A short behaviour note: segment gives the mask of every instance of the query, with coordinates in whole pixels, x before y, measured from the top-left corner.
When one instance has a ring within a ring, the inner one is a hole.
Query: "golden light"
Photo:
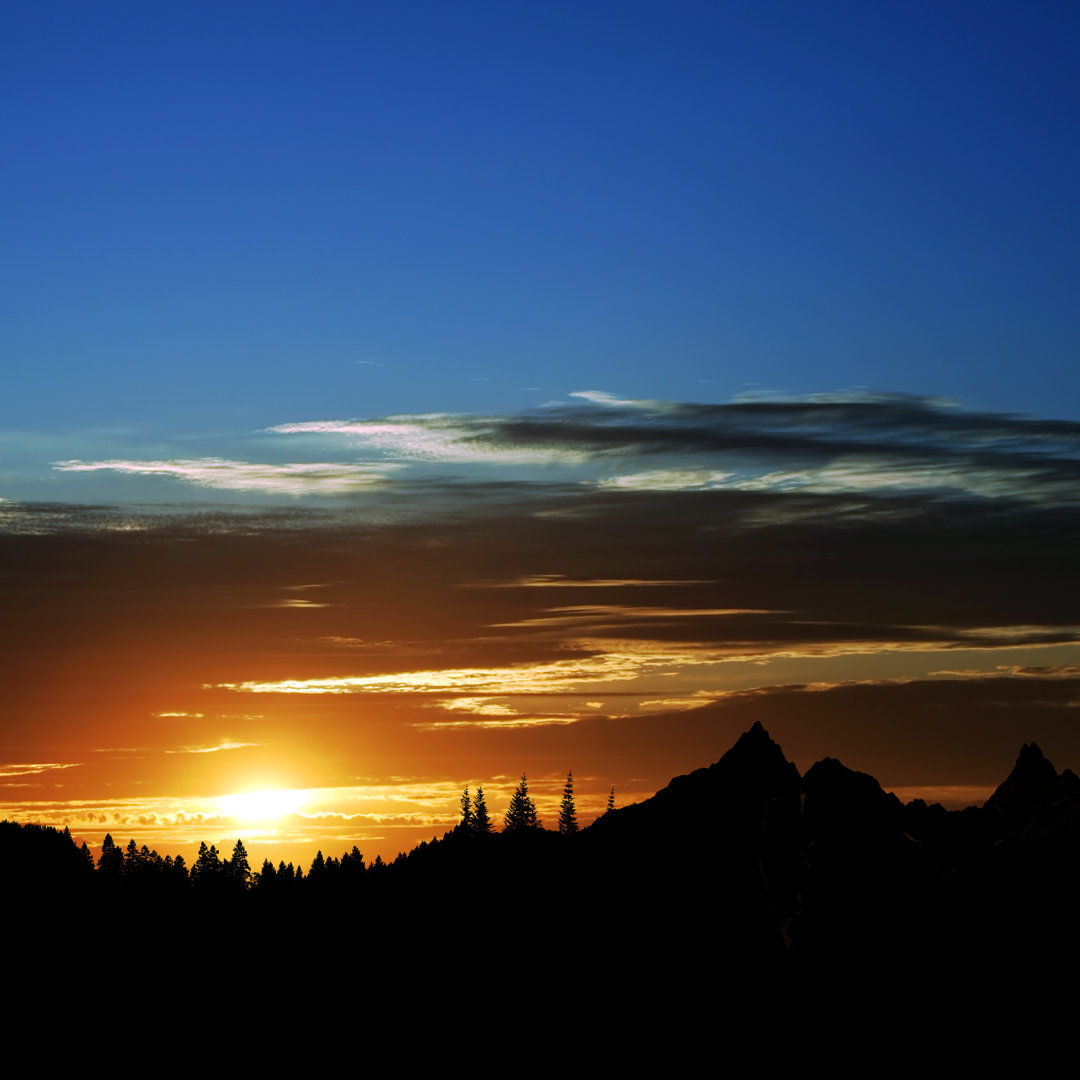
[[[248,823],[259,822],[279,818],[298,811],[304,801],[306,793],[302,790],[290,789],[267,789],[263,790],[229,794],[221,797],[220,804],[220,815]]]

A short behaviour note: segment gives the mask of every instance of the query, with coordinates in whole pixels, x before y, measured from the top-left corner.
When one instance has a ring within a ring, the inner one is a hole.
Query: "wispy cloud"
[[[158,460],[59,461],[53,464],[54,469],[64,472],[95,472],[106,471],[124,474],[166,477],[209,488],[292,496],[315,495],[342,495],[374,486],[384,481],[390,473],[404,466],[389,462],[353,464],[331,462],[274,464],[242,462],[218,458],[196,459]]]
[[[557,574],[545,574],[520,577],[510,581],[465,583],[462,587],[511,589],[516,588],[582,588],[586,589],[607,588],[624,588],[701,585],[714,583],[712,579],[656,579],[610,578],[573,579]]]
[[[625,399],[599,389],[571,393],[571,400],[513,416],[423,414],[360,420],[321,420],[281,424],[266,430],[273,434],[346,437],[350,444],[399,460],[513,466],[555,464],[594,472],[584,481],[609,491],[666,492],[746,491],[889,494],[953,492],[969,496],[1055,503],[1074,503],[1080,478],[1080,424],[970,411],[938,398],[858,393],[791,399],[759,398],[714,404]],[[629,471],[608,472],[613,460],[635,464]]]
[[[259,743],[251,742],[225,742],[214,746],[198,747],[187,747],[165,750],[165,754],[206,754],[259,746]]]
[[[786,613],[765,609],[743,608],[671,608],[619,605],[567,605],[544,609],[544,613],[521,620],[491,624],[498,627],[559,626],[563,627],[582,626],[598,629],[605,626],[618,627],[626,620],[647,623],[657,620],[683,620],[701,618],[755,615],[781,615]]]
[[[393,416],[377,420],[333,420],[287,423],[266,429],[272,433],[293,435],[346,436],[350,446],[379,450],[389,457],[415,461],[482,464],[487,463],[516,465],[583,462],[586,455],[572,447],[540,446],[501,438],[499,433],[504,419],[434,414],[412,416]]]
[[[577,717],[514,717],[503,719],[489,719],[411,722],[408,726],[427,731],[446,731],[475,729],[486,730],[515,730],[553,726],[565,726],[579,722]]]
[[[381,693],[422,693],[472,695],[486,693],[502,696],[536,693],[558,693],[580,689],[586,685],[632,680],[652,669],[673,668],[678,664],[713,663],[714,657],[705,657],[691,648],[680,652],[662,645],[647,652],[608,652],[578,659],[498,667],[408,671],[368,676],[345,676],[213,684],[207,687],[246,693],[320,694]]]
[[[656,469],[643,472],[602,478],[596,481],[598,487],[618,490],[639,491],[686,491],[718,489],[734,474],[727,472],[718,472],[708,469]]]
[[[654,411],[661,410],[667,407],[667,403],[652,399],[632,399],[620,398],[610,392],[598,390],[571,391],[570,397],[584,400],[596,405],[616,409],[637,409],[647,411]]]
[[[6,777],[19,778],[79,767],[80,763],[52,763],[12,763],[0,765],[0,777]]]

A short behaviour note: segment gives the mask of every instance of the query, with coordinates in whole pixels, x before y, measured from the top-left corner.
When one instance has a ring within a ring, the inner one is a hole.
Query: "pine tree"
[[[473,813],[474,829],[477,834],[482,835],[490,834],[492,828],[489,814],[487,808],[482,786],[478,785],[473,804]]]
[[[266,890],[274,887],[276,883],[277,872],[272,862],[266,857],[261,869],[254,877],[253,883],[255,888]]]
[[[460,829],[464,832],[474,832],[476,823],[475,815],[469,793],[468,785],[467,784],[460,799],[461,813]]]
[[[520,781],[512,797],[504,819],[504,832],[522,832],[542,828],[534,802],[528,795],[527,779],[524,771]]]
[[[610,790],[605,811],[605,813],[609,812],[615,809],[615,789],[613,784]]]
[[[98,871],[112,880],[120,877],[124,870],[124,854],[122,849],[116,845],[109,833],[103,839],[101,856],[98,862]]]
[[[200,846],[195,862],[191,869],[190,878],[193,884],[202,887],[214,887],[220,882],[224,868],[215,845],[211,845],[208,849],[204,840]]]
[[[572,769],[567,774],[566,784],[563,792],[558,823],[558,831],[562,834],[570,834],[578,831],[573,790]]]
[[[247,854],[242,841],[238,839],[234,848],[232,857],[226,865],[229,877],[246,887],[250,883],[252,875]]]

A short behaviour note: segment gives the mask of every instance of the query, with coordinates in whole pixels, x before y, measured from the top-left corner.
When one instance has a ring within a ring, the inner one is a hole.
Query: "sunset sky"
[[[523,770],[547,825],[572,767],[581,817],[652,794],[674,775],[714,761],[757,719],[802,769],[826,754],[877,776],[890,791],[960,805],[983,800],[1033,738],[1058,767],[1080,768],[1080,318],[1080,86],[1074,70],[1080,8],[1054,3],[584,3],[12,3],[0,9],[0,548],[1,628],[0,817],[68,826],[97,852],[105,832],[174,853],[243,838],[256,863],[359,850],[386,858],[454,825],[462,787],[482,784],[497,821]]]

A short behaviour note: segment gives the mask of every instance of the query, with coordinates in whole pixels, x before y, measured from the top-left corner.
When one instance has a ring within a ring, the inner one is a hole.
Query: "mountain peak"
[[[619,827],[648,823],[648,827],[683,831],[728,829],[732,822],[742,822],[748,813],[757,822],[763,806],[777,799],[798,805],[799,774],[795,765],[787,760],[783,751],[757,721],[749,730],[744,732],[721,758],[711,765],[674,778],[651,798],[619,810],[617,815],[604,815],[594,824],[602,830]]]
[[[820,821],[847,820],[852,824],[865,824],[869,821],[895,818],[902,806],[894,794],[885,792],[873,776],[849,768],[837,759],[826,757],[813,764],[804,776],[802,786],[805,797],[805,810],[810,818]]]
[[[755,721],[751,728],[744,732],[735,743],[736,747],[740,744],[757,745],[776,745],[769,734],[760,721]]]
[[[1038,745],[1034,742],[1023,744],[1017,758],[1017,768],[1023,763],[1031,767],[1038,767],[1038,764],[1046,759]]]
[[[795,765],[787,760],[781,747],[773,740],[760,722],[755,722],[720,759],[708,768],[707,773],[710,781],[722,797],[738,792],[744,795],[753,791],[756,798],[798,788],[799,775]]]
[[[998,787],[986,802],[985,807],[998,811],[1008,828],[1022,827],[1041,807],[1046,806],[1057,797],[1060,784],[1060,779],[1053,765],[1044,755],[1035,742],[1023,744],[1011,773]]]

